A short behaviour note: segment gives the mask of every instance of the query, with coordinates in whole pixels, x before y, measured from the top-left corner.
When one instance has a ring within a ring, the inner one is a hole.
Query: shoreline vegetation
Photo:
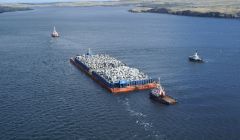
[[[129,10],[129,12],[138,13],[158,13],[176,15],[188,16],[201,17],[206,17],[223,18],[236,19],[240,19],[240,0],[170,0],[172,1],[166,0],[157,0],[150,2],[141,4]]]
[[[203,9],[199,10],[195,9],[194,10],[186,9],[180,9],[162,8],[143,7],[145,6],[141,7],[136,7],[129,10],[129,12],[136,13],[159,13],[163,14],[180,15],[185,16],[202,17],[209,17],[222,18],[226,18],[239,19],[240,17],[240,12],[236,13],[227,13],[211,10],[206,9],[202,10]]]
[[[157,13],[177,15],[190,16],[202,17],[206,17],[225,18],[240,19],[240,0],[203,0],[199,1],[193,0],[170,0],[172,1],[166,0],[119,0],[117,1],[93,1],[71,2],[64,2],[42,3],[10,3],[0,4],[0,13],[6,12],[17,11],[31,10],[37,7],[79,7],[102,6],[125,6],[130,5],[134,7],[127,11],[134,13]]]

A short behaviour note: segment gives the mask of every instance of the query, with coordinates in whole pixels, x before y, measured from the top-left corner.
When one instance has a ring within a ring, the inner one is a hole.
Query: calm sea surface
[[[119,140],[131,139],[158,140],[164,139],[169,140],[181,139],[190,140],[216,139],[221,140],[231,139],[236,140],[240,138],[240,21],[223,19],[174,16],[162,14],[134,14],[126,11],[131,7],[91,7],[79,8],[38,8],[32,11],[5,13],[0,15],[0,139],[6,140],[11,139],[32,139],[81,140],[95,139],[110,140],[114,139]],[[168,94],[176,98],[180,102],[173,106],[165,106],[150,100],[147,91],[134,92],[130,94],[113,95],[109,93],[68,62],[69,58],[77,54],[85,53],[89,47],[96,53],[106,53],[119,59],[131,66],[137,67],[153,77],[160,77],[163,84]],[[197,49],[206,62],[202,64],[195,64],[188,62],[187,57]],[[52,39],[50,35],[54,25],[61,34],[60,38]]]

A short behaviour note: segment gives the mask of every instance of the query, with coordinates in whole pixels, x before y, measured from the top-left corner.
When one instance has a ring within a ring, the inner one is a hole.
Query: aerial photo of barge
[[[141,90],[152,89],[157,87],[157,80],[151,78],[147,75],[136,68],[132,68],[128,66],[124,63],[120,61],[115,58],[105,54],[92,54],[89,49],[89,52],[86,54],[78,55],[73,58],[70,59],[70,62],[73,64],[88,75],[94,80],[104,87],[109,91],[113,93],[129,92],[132,91]]]

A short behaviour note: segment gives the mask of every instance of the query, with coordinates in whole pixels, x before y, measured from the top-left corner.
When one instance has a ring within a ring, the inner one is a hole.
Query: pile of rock
[[[80,55],[76,57],[76,58],[88,67],[91,71],[95,71],[96,72],[107,81],[110,83],[117,83],[120,81],[136,81],[148,79],[148,76],[136,68],[131,68],[127,66],[123,63],[115,58],[111,57],[108,55],[101,54],[93,55],[87,55],[83,54],[85,55]]]

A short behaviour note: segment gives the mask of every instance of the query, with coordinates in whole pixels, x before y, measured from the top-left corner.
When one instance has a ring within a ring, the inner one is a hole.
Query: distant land
[[[1,3],[0,1],[0,13],[9,12],[19,11],[32,10],[36,7],[70,7],[78,7],[95,6],[115,6],[126,5],[124,4],[129,5],[131,2],[113,1],[92,1],[88,2],[84,1],[86,2],[61,2],[43,3]],[[135,2],[132,3],[136,4]]]
[[[159,1],[155,1],[148,3],[141,4],[136,7],[129,10],[130,12],[139,13],[160,13],[178,15],[190,16],[205,17],[227,18],[240,18],[240,0],[198,0],[173,0],[169,1],[165,0],[157,0]]]
[[[118,1],[92,1],[70,2],[65,2],[43,3],[16,3],[0,4],[0,12],[15,11],[28,10],[35,7],[44,7],[55,6],[59,7],[64,6],[72,6],[76,7],[93,6],[117,6],[130,5],[134,7],[130,9],[129,8],[129,12],[138,13],[158,13],[189,16],[205,17],[228,18],[240,19],[240,0],[170,0],[172,1],[166,0],[120,0]]]
[[[32,9],[27,7],[23,7],[9,6],[1,6],[0,4],[0,13],[9,12],[21,11],[32,10]]]

